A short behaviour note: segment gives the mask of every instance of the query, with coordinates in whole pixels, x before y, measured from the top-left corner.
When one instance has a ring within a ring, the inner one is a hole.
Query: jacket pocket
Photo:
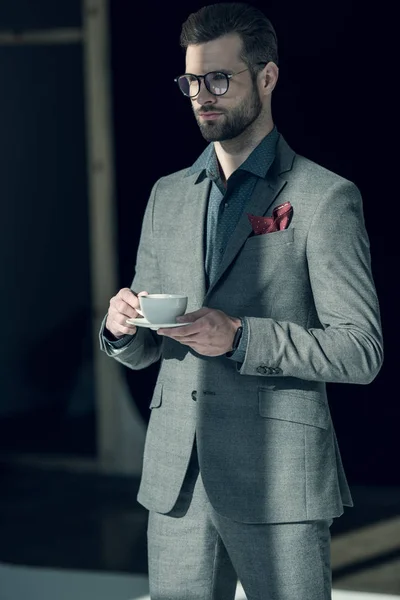
[[[162,391],[163,387],[162,384],[156,384],[155,388],[154,389],[152,398],[149,409],[150,408],[151,409],[160,407],[162,403]]]
[[[284,391],[274,391],[258,390],[259,408],[259,412],[262,417],[298,423],[312,426],[328,430],[330,419],[329,413],[327,405],[317,401],[313,397],[309,398],[305,396],[297,396],[293,393],[288,394]]]
[[[268,246],[286,244],[292,243],[294,240],[294,228],[290,228],[285,230],[252,236],[248,238],[244,246],[243,245],[243,250],[248,250],[255,251],[264,247]]]

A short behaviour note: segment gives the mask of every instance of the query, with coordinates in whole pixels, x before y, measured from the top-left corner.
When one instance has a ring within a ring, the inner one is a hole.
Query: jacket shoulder
[[[169,186],[173,186],[186,180],[186,173],[188,172],[189,168],[190,167],[188,167],[172,173],[161,177],[158,181],[158,184],[161,185],[168,187]]]
[[[299,154],[296,154],[288,179],[293,178],[300,187],[315,192],[341,186],[357,188],[355,183],[309,159]]]

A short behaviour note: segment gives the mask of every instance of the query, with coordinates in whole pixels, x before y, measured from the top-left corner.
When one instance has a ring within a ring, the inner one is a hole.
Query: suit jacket
[[[154,185],[144,216],[132,290],[153,293],[187,293],[189,313],[204,306],[247,319],[249,334],[245,360],[242,365],[225,357],[203,357],[184,345],[142,327],[127,346],[114,350],[100,332],[100,348],[131,369],[142,369],[162,358],[151,404],[138,501],[150,510],[167,514],[176,502],[187,468],[195,435],[202,478],[211,503],[219,514],[241,522],[288,522],[338,517],[352,501],[342,464],[326,396],[326,382],[368,384],[375,378],[384,360],[379,307],[371,270],[370,252],[360,193],[353,183],[294,153],[280,135],[275,160],[265,179],[259,179],[245,212],[270,217],[275,206],[289,200],[293,207],[293,216],[288,229],[254,237],[247,215],[243,214],[227,246],[216,277],[206,291],[204,234],[210,181],[198,174],[185,177],[186,169],[162,178]]]

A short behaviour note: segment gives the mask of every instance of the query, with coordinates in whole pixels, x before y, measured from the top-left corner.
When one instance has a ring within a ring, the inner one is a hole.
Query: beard
[[[201,121],[201,118],[195,113],[200,112],[208,112],[212,113],[214,109],[211,106],[209,109],[202,107],[194,113],[202,135],[205,140],[209,142],[221,142],[234,139],[240,136],[258,118],[262,111],[263,106],[258,93],[256,86],[253,86],[249,97],[244,99],[238,106],[226,113],[219,110],[215,112],[222,112],[222,116],[215,120],[205,121]]]

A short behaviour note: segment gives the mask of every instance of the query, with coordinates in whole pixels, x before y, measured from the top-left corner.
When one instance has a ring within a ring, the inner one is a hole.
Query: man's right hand
[[[108,315],[106,322],[106,329],[117,339],[122,337],[125,335],[133,335],[137,332],[137,327],[126,323],[126,319],[140,317],[140,316],[136,309],[140,309],[139,296],[148,295],[146,291],[141,292],[136,295],[130,288],[122,288],[110,301]]]

